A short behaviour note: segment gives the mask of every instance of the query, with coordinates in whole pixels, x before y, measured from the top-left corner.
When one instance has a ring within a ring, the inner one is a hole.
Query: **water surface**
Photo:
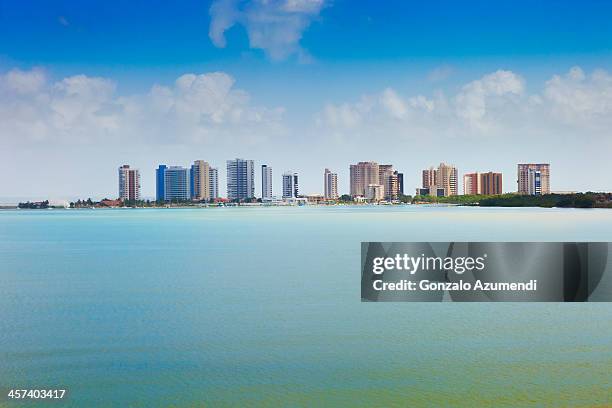
[[[363,207],[309,207],[0,211],[0,387],[68,387],[67,406],[132,406],[137,407],[263,405],[315,406],[328,405],[361,406],[604,406],[612,403],[612,305],[605,303],[560,304],[366,303],[360,303],[360,241],[580,241],[612,241],[612,210],[478,208],[421,206]]]

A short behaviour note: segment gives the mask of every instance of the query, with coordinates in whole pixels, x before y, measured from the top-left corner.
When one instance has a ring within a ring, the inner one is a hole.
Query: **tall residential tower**
[[[131,169],[129,165],[124,165],[118,168],[119,200],[125,201],[129,200],[132,201],[136,200],[140,200],[140,175],[138,169]]]
[[[272,199],[273,195],[272,188],[272,168],[265,164],[261,166],[262,188],[262,198],[267,200]]]
[[[211,200],[210,189],[210,166],[206,161],[200,160],[196,160],[191,167],[191,185],[192,189],[191,196],[194,199],[199,201],[204,200]]]
[[[517,177],[518,189],[518,194],[537,195],[550,194],[550,164],[544,163],[535,164],[533,163],[528,163],[526,164],[518,164],[518,173]]]
[[[324,172],[324,198],[330,200],[334,200],[338,198],[337,181],[337,174],[332,172],[326,168]]]
[[[298,173],[287,172],[282,175],[282,199],[289,198],[297,198],[299,194],[298,181]]]
[[[233,160],[227,160],[227,197],[231,200],[249,200],[254,198],[254,164],[253,160],[248,160],[237,158]]]

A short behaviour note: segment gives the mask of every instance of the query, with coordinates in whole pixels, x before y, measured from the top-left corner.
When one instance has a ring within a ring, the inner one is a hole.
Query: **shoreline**
[[[425,203],[403,204],[377,204],[369,203],[367,204],[318,204],[296,205],[245,204],[225,205],[171,205],[167,206],[107,207],[80,207],[76,208],[64,207],[32,208],[20,208],[17,206],[0,206],[0,212],[5,211],[19,211],[32,212],[49,211],[53,210],[58,211],[111,210],[155,210],[188,209],[210,209],[233,208],[306,208],[310,207],[321,208],[352,208],[385,207],[395,208],[402,207],[418,207],[429,208],[434,207],[443,208],[447,207],[470,208],[480,208],[485,209],[498,208],[517,209],[515,208],[536,209],[563,209],[594,210],[601,210],[612,209],[611,207],[585,207],[533,206],[518,206],[500,205],[492,206],[470,205],[447,203]]]

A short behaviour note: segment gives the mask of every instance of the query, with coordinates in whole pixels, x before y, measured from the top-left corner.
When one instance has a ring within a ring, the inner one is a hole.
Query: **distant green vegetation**
[[[440,197],[434,196],[426,196],[418,195],[412,198],[412,203],[442,203],[464,205],[479,205],[480,201],[491,196],[477,195],[460,195]]]
[[[26,203],[21,202],[18,204],[18,208],[23,209],[45,209],[49,208],[49,202],[50,201],[46,200],[45,201],[35,202],[24,202]]]
[[[598,193],[589,192],[585,193],[561,194],[550,194],[537,196],[514,194],[507,194],[491,196],[475,195],[461,195],[444,197],[418,196],[414,197],[413,203],[445,203],[461,205],[477,205],[485,207],[543,207],[550,208],[554,207],[567,208],[612,208],[612,193]]]

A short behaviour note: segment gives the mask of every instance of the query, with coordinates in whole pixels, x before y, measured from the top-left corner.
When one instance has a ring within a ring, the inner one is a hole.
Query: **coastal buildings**
[[[404,194],[404,177],[403,173],[395,172],[397,173],[398,183],[398,191],[399,195],[403,196]]]
[[[285,199],[298,198],[299,191],[298,184],[298,173],[287,172],[282,175],[282,198]]]
[[[131,169],[129,165],[122,165],[118,170],[119,199],[123,201],[129,200],[132,201],[136,200],[140,200],[140,174],[138,169]]]
[[[210,196],[210,200],[214,200],[219,198],[218,172],[217,168],[210,167],[209,170],[209,176]]]
[[[480,178],[481,194],[486,195],[500,195],[503,193],[502,184],[502,173],[490,172],[480,174]]]
[[[272,189],[272,167],[265,164],[261,166],[262,188],[262,199],[271,200],[273,196]]]
[[[248,160],[237,158],[232,160],[227,160],[227,196],[229,200],[249,200],[254,198],[254,164],[253,160]]]
[[[422,171],[422,187],[417,189],[417,195],[451,196],[458,194],[458,172],[456,167],[441,162],[437,168],[432,167]]]
[[[358,196],[365,197],[367,192],[368,185],[379,185],[379,173],[380,171],[378,163],[374,162],[360,162],[354,165],[350,165],[350,194],[353,198]]]
[[[184,167],[178,166],[173,166],[159,165],[156,171],[156,201],[188,201],[191,197],[190,178],[190,171]]]
[[[331,172],[327,167],[324,171],[324,198],[328,200],[334,200],[338,198],[337,181],[337,174]]]
[[[199,201],[211,199],[210,190],[210,164],[202,160],[196,160],[191,167],[190,176],[191,198]]]
[[[400,173],[394,170],[392,164],[379,164],[375,162],[360,162],[354,165],[350,165],[350,193],[352,197],[377,197],[382,193],[382,198],[370,198],[370,200],[380,200],[385,199],[390,200],[394,200],[398,198],[400,194]],[[375,186],[381,186],[381,192]],[[401,175],[401,180],[403,185],[403,175]],[[374,186],[373,190],[369,188],[370,186]],[[369,194],[374,190],[375,194]]]
[[[371,184],[367,186],[366,194],[365,198],[371,201],[379,201],[384,199],[385,198],[383,185],[378,184]]]
[[[480,173],[468,173],[463,176],[463,191],[464,195],[477,195],[481,194]]]
[[[546,163],[524,163],[522,164],[518,164],[517,169],[517,173],[518,193],[520,194],[535,195],[550,194],[550,164]]]
[[[156,171],[156,201],[165,201],[165,172],[168,166],[164,165],[159,165]]]
[[[502,174],[493,172],[481,173],[475,172],[477,173],[469,173],[464,175],[463,177],[464,195],[498,195],[502,194]]]

